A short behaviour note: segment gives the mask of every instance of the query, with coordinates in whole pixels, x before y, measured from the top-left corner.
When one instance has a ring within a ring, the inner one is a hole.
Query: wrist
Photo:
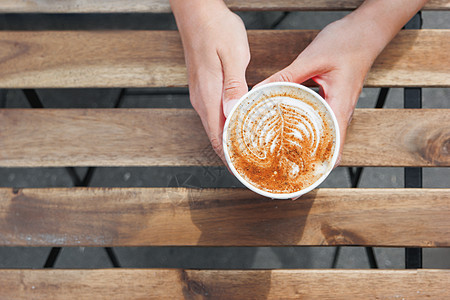
[[[341,20],[348,23],[346,26],[350,29],[349,33],[356,39],[355,42],[359,44],[366,53],[366,57],[370,58],[371,60],[375,60],[376,58],[390,41],[392,38],[390,32],[384,28],[382,24],[373,16],[371,11],[359,11],[355,11]]]
[[[370,38],[369,45],[373,50],[375,57],[376,57],[401,29],[421,8],[428,0],[365,0],[361,6],[346,17],[353,24],[354,28],[363,31],[369,40]]]
[[[177,23],[178,29],[182,36],[191,32],[196,31],[206,26],[216,18],[218,14],[229,11],[223,0],[207,0],[209,1],[201,0],[170,0],[171,7]]]

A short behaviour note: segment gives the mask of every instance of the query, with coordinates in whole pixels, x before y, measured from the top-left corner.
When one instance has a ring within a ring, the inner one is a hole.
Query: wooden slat
[[[109,13],[136,12],[167,13],[171,11],[170,7],[169,0],[136,0],[132,1],[114,0],[99,0],[95,1],[85,0],[66,0],[62,1],[34,0],[21,1],[13,0],[0,0],[0,12],[42,13]],[[275,1],[267,0],[225,0],[229,8],[233,10],[278,10],[287,11],[310,10],[353,10],[361,4],[364,0],[304,0],[300,1],[294,0],[279,0]],[[450,3],[448,0],[431,0],[425,5],[424,10],[450,10]]]
[[[121,188],[28,189],[16,190],[3,187],[0,191],[0,245],[6,246],[229,246],[357,245],[370,246],[387,246],[450,247],[450,189],[318,189],[295,201],[289,200],[270,200],[245,189]]]
[[[1,31],[0,36],[0,88],[114,87],[148,87],[187,86],[187,78],[182,48],[178,33],[173,31],[65,31],[21,32]],[[450,77],[448,73],[450,65],[447,55],[450,51],[450,30],[408,30],[400,33],[378,58],[367,78],[366,87],[390,87],[411,86],[434,87],[450,86]],[[248,31],[252,58],[247,74],[249,84],[253,85],[286,66],[313,40],[318,32],[309,30],[263,31]]]
[[[379,166],[419,166],[423,167],[430,166],[450,166],[450,109],[405,110],[389,110],[362,109],[355,111],[355,117],[350,125],[344,147],[342,165]]]
[[[86,166],[216,166],[223,165],[211,147],[198,116],[193,109],[46,109],[2,109],[0,113],[0,167]],[[348,132],[341,164],[343,166],[450,166],[450,121],[448,109],[431,109],[413,110],[391,109],[382,110],[368,109],[357,109]]]
[[[450,270],[246,270],[192,270],[170,269],[104,269],[102,270],[0,270],[0,297],[4,299],[144,299],[314,299],[449,299]]]

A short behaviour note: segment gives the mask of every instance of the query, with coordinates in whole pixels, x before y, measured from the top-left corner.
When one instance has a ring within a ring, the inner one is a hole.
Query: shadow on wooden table
[[[289,200],[273,200],[258,195],[247,189],[202,189],[192,189],[189,193],[189,204],[192,223],[202,232],[196,245],[207,246],[286,246],[300,244],[308,215],[315,198],[315,192],[310,193],[308,197],[301,198],[295,201]],[[223,278],[215,280],[210,280],[194,283],[200,294],[208,293],[208,295],[220,295],[220,291],[227,289],[230,296],[235,284]],[[243,283],[251,287],[253,283],[258,282],[258,288],[254,290],[256,298],[264,298],[268,295],[271,285],[271,271],[259,273],[251,282]],[[194,293],[196,289],[189,289],[190,293]]]

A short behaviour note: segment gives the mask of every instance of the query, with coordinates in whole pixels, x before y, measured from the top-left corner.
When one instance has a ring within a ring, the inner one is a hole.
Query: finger
[[[220,109],[219,111],[213,110],[215,111],[210,111],[208,115],[200,118],[210,141],[212,147],[215,152],[223,162],[226,166],[226,160],[224,155],[223,144],[223,128],[225,121],[225,119]]]
[[[242,96],[248,92],[248,87],[246,82],[245,77],[238,78],[231,75],[225,73],[224,75],[223,100],[223,112],[226,119],[233,108],[237,103]]]
[[[340,150],[335,166],[336,167],[340,164],[342,156],[343,148],[346,137],[347,129],[350,124],[359,95],[361,88],[357,85],[351,85],[338,79],[333,81],[329,78],[324,79],[319,76],[315,81],[320,85],[319,94],[327,101],[336,117],[339,126],[340,140]],[[331,78],[345,78],[341,76],[331,76]]]
[[[191,101],[195,109],[199,115],[204,128],[211,143],[212,147],[218,156],[225,162],[223,151],[222,141],[223,127],[225,122],[225,118],[222,111],[222,105],[221,101],[222,91],[222,83],[223,79],[222,76],[214,76],[215,73],[212,73],[208,71],[200,70],[196,77],[191,78],[190,83],[190,93]]]
[[[220,96],[220,88],[218,94],[218,105],[213,107],[212,106],[208,107],[208,112],[202,118],[202,122],[205,128],[212,147],[222,161],[226,164],[226,160],[224,155],[223,146],[223,130],[225,122],[225,118],[222,109],[221,101]],[[205,99],[209,99],[206,97],[214,97],[213,93],[204,94]]]
[[[246,69],[248,65],[250,57],[248,50],[243,49],[245,50],[237,51],[236,55],[231,55],[228,53],[221,56],[221,59],[223,71],[223,92],[222,99],[223,111],[225,118],[227,118],[232,109],[236,104],[241,97],[248,92],[248,87],[245,76]]]
[[[338,157],[333,168],[335,168],[339,166],[342,158],[343,149],[346,137],[347,129],[349,123],[348,119],[340,115],[338,116],[336,116],[338,123],[339,127],[340,141],[340,147],[338,155]]]
[[[221,135],[219,132],[219,135],[216,135],[215,132],[211,132],[208,136],[209,136],[210,141],[213,148],[216,153],[226,166],[227,164],[224,153],[223,146],[223,140]]]

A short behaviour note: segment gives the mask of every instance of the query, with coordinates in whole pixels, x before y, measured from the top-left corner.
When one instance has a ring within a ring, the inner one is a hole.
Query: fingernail
[[[240,100],[234,99],[232,100],[224,101],[223,105],[223,109],[225,117],[227,118],[233,108],[237,103]]]

